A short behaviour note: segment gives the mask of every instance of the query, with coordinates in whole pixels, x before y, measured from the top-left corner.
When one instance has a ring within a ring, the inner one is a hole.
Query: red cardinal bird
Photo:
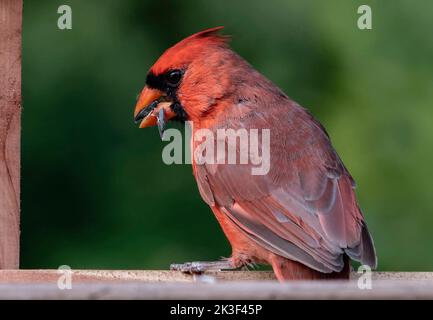
[[[192,121],[194,133],[201,129],[209,129],[212,133],[221,128],[270,129],[270,171],[264,175],[251,175],[252,164],[217,164],[193,162],[193,171],[201,196],[213,211],[232,247],[231,258],[216,262],[195,262],[172,265],[172,269],[188,272],[199,272],[211,269],[231,269],[257,263],[271,265],[279,281],[297,279],[348,278],[350,269],[350,258],[375,268],[377,263],[374,245],[355,196],[353,179],[331,144],[329,136],[322,125],[305,109],[289,98],[275,85],[229,48],[227,37],[217,34],[222,26],[197,33],[181,41],[166,51],[151,68],[135,109],[135,121],[140,124],[140,128],[158,125],[162,131],[167,120]]]

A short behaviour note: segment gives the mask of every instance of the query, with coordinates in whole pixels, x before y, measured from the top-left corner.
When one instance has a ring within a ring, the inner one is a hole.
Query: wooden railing
[[[80,270],[72,271],[70,285],[70,289],[60,289],[57,282],[64,275],[57,270],[2,270],[0,274],[0,299],[433,299],[433,273],[418,272],[414,273],[377,272],[372,274],[371,289],[359,285],[359,274],[352,273],[350,281],[296,281],[284,283],[278,283],[271,272],[247,271],[233,271],[209,272],[198,276],[169,271],[140,271]]]

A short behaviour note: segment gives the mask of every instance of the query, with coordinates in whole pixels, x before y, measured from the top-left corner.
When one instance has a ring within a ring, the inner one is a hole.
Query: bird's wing
[[[258,129],[259,151],[262,147],[262,129],[270,129],[270,171],[265,175],[252,175],[253,164],[196,164],[194,171],[201,195],[208,204],[217,206],[253,240],[276,254],[298,261],[316,270],[323,272],[341,271],[344,265],[343,254],[348,254],[351,258],[375,268],[376,264],[375,249],[355,197],[353,180],[332,146],[325,130],[307,111],[289,100],[284,99],[284,104],[269,104],[266,109],[250,108],[246,105],[237,105],[227,112],[224,120],[217,121],[218,127],[213,128],[217,140],[217,128],[234,129]],[[239,157],[239,146],[237,152]]]

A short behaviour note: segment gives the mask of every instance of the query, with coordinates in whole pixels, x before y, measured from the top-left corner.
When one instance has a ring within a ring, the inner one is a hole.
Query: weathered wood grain
[[[236,281],[272,281],[276,279],[272,271],[210,271],[200,275],[191,275],[180,272],[163,270],[72,270],[72,278],[75,283],[102,282],[213,282]],[[61,274],[58,270],[42,269],[44,270],[0,270],[0,283],[8,283],[12,284],[19,283],[55,283]],[[372,279],[377,280],[409,281],[426,280],[433,281],[433,272],[373,272]],[[354,281],[358,279],[360,275],[352,271],[351,278]]]
[[[0,0],[0,7],[0,269],[8,269],[19,268],[19,225],[20,195],[20,124],[21,102],[21,41],[22,19],[22,0]]]
[[[352,272],[351,281],[295,281],[282,284],[275,281],[272,272],[238,271],[208,272],[200,276],[193,276],[178,272],[154,270],[150,271],[140,270],[72,270],[72,290],[60,290],[57,285],[58,280],[61,275],[57,270],[0,270],[0,299],[433,299],[433,272],[377,272],[373,273],[371,290],[361,290],[358,286],[358,274]]]

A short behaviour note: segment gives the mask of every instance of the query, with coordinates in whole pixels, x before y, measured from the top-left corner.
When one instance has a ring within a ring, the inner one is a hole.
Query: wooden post
[[[0,0],[0,269],[15,269],[19,267],[19,247],[20,195],[20,124],[21,102],[21,61],[22,17],[22,0]]]

